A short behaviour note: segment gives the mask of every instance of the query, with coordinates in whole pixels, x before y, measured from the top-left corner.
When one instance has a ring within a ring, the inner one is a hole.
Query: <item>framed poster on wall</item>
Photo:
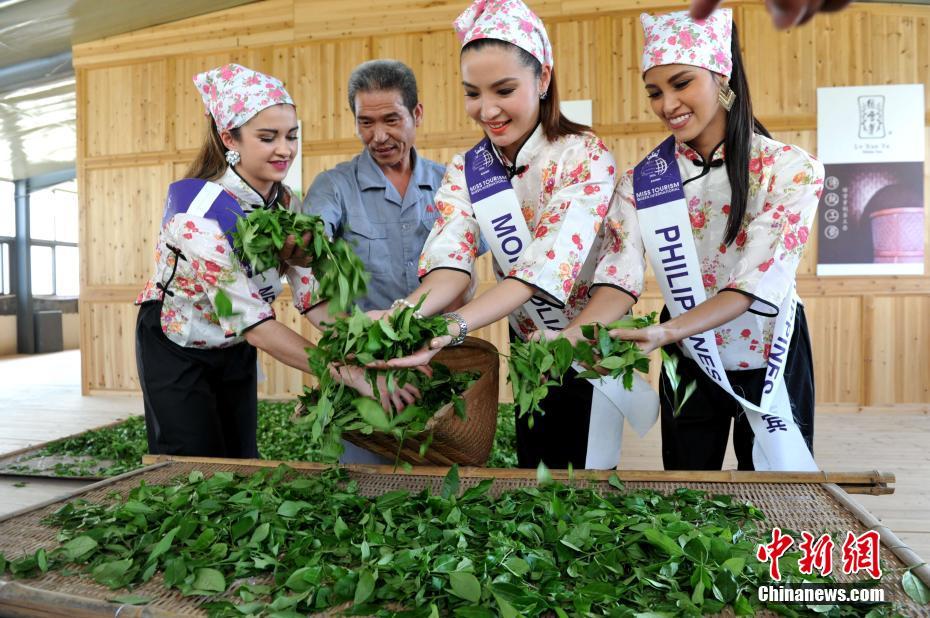
[[[825,167],[826,175],[818,212],[818,275],[921,275],[924,271],[924,161],[925,157],[924,88],[921,84],[818,88],[818,154]]]

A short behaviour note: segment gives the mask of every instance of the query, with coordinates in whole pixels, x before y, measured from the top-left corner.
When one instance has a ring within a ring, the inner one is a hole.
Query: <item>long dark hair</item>
[[[571,121],[560,112],[560,101],[557,87],[555,69],[552,70],[546,98],[540,101],[540,123],[548,140],[552,141],[560,137],[568,135],[580,135],[587,132],[591,132],[591,128],[585,125]],[[542,75],[542,64],[529,52],[508,42],[492,38],[474,39],[462,48],[462,55],[467,50],[477,51],[485,47],[494,46],[516,50],[521,64],[532,69],[536,78],[540,79]]]
[[[731,201],[724,241],[729,246],[736,238],[740,230],[745,213],[748,196],[749,180],[749,162],[753,132],[771,138],[768,131],[753,114],[749,89],[741,55],[736,25],[734,22],[732,29],[731,53],[732,57],[732,72],[728,83],[736,96],[734,104],[727,116],[724,146],[725,150],[725,167],[731,188]]]
[[[225,156],[227,149],[221,139],[212,117],[208,117],[207,134],[196,157],[185,172],[185,178],[195,178],[213,181],[223,176],[228,165]],[[241,128],[232,128],[229,132],[237,142],[241,139]]]

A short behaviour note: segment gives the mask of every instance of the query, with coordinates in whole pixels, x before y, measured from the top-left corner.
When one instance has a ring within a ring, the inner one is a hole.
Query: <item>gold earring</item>
[[[722,84],[718,94],[718,99],[721,105],[726,111],[730,111],[736,99],[736,94],[729,86],[729,84]]]

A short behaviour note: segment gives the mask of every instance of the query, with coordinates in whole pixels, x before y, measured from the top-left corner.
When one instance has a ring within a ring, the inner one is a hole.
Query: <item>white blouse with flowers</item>
[[[755,299],[749,311],[715,329],[716,340],[725,369],[734,370],[763,368],[768,358],[776,315],[786,295],[790,293],[802,252],[809,238],[823,184],[824,166],[803,150],[756,134],[752,140],[749,168],[749,188],[746,212],[738,235],[729,246],[723,243],[730,207],[731,191],[723,160],[724,153],[722,145],[712,154],[710,166],[705,166],[699,154],[684,143],[677,143],[676,158],[682,181],[704,285],[708,298],[723,290],[736,290]],[[638,296],[642,291],[644,265],[640,233],[636,218],[631,169],[619,182],[607,219],[608,239],[599,261],[595,283],[621,286]]]
[[[539,125],[517,154],[516,169],[525,168],[510,180],[533,239],[519,259],[504,272],[495,261],[494,267],[500,275],[520,280],[537,289],[537,297],[561,308],[569,320],[587,304],[594,268],[602,239],[601,229],[615,181],[615,161],[603,142],[591,134],[565,136],[549,142]],[[462,154],[454,156],[434,200],[440,214],[424,246],[420,259],[419,274],[421,279],[434,269],[449,268],[471,273],[478,253],[480,230],[473,210],[464,175],[464,158]],[[509,318],[515,332],[525,337],[536,329],[532,320],[521,306]]]
[[[161,320],[162,329],[169,340],[181,346],[202,349],[223,348],[242,342],[245,330],[275,316],[272,306],[260,294],[254,282],[248,278],[218,223],[214,220],[186,214],[173,215],[161,229],[155,252],[156,271],[134,302],[162,301]],[[309,269],[289,267],[285,273],[292,292],[295,307],[303,313],[316,303],[316,282]],[[217,182],[236,199],[245,213],[265,206],[262,197],[245,182],[230,167]],[[234,316],[218,317],[213,306],[219,289],[230,299]],[[288,193],[284,200],[291,208],[299,209],[300,201]],[[157,286],[167,283],[168,295]],[[170,247],[179,250],[182,258],[178,259]]]

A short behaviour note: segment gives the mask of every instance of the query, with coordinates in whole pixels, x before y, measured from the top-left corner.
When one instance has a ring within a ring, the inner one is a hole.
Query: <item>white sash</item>
[[[522,213],[518,199],[507,176],[506,171],[489,141],[485,139],[465,155],[465,173],[475,218],[496,262],[495,274],[499,281],[503,273],[519,259],[533,239]],[[590,379],[593,388],[585,467],[589,469],[610,469],[619,466],[624,416],[641,437],[653,426],[658,416],[658,394],[641,378],[635,374],[633,390],[624,389],[621,380],[610,378]],[[533,296],[523,307],[538,329],[562,330],[569,323],[562,310]],[[577,364],[572,364],[577,372],[585,370]]]
[[[646,251],[671,316],[675,317],[704,302],[707,298],[675,154],[675,140],[671,136],[635,167],[634,186],[638,219]],[[681,342],[690,357],[706,375],[737,400],[746,412],[755,436],[753,457],[756,470],[819,470],[794,420],[784,381],[784,368],[794,327],[794,320],[799,299],[793,286],[778,309],[761,401],[756,405],[735,393],[724,370],[713,330],[691,336]]]

